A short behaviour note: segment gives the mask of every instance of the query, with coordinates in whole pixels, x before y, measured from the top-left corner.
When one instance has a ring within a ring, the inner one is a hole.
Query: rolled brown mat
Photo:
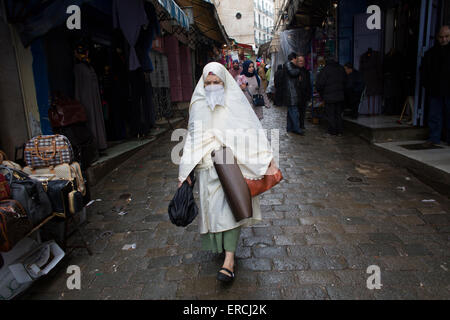
[[[236,221],[238,222],[252,217],[252,199],[249,188],[245,180],[234,156],[231,149],[223,147],[220,149],[211,153],[211,154],[214,165],[225,194],[228,203],[232,211]]]

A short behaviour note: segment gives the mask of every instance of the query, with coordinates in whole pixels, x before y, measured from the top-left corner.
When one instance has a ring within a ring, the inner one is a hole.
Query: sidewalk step
[[[374,147],[400,166],[405,167],[419,179],[440,193],[450,197],[450,147],[442,145],[434,149],[411,150],[410,146],[416,146],[425,142],[423,139],[418,141],[408,141],[384,143],[375,143]]]
[[[377,143],[398,141],[419,140],[425,140],[428,136],[428,129],[416,127],[406,124],[397,124],[398,116],[384,116],[366,117],[362,116],[355,120],[345,117],[344,120],[344,127],[348,130],[359,136],[370,143]]]
[[[143,139],[136,139],[130,140],[117,144],[106,150],[106,154],[90,166],[87,171],[87,179],[90,186],[96,185],[103,178],[136,153],[149,144],[153,142],[170,130],[167,121],[166,122],[167,126],[155,128],[150,131],[149,138]],[[183,121],[183,118],[170,119],[171,124],[175,127]]]

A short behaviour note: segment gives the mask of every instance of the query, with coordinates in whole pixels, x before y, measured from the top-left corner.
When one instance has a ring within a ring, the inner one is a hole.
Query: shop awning
[[[221,23],[215,7],[211,0],[177,0],[177,3],[183,8],[192,8],[194,17],[194,23],[202,34],[211,39],[222,44],[226,44],[229,45],[229,39],[224,28]]]
[[[289,16],[290,20],[288,21],[288,25],[292,27],[317,27],[322,26],[327,17],[332,16],[332,2],[328,0],[305,0],[301,1],[297,1],[295,6]]]
[[[174,0],[157,0],[160,5],[168,12],[170,16],[178,22],[181,26],[187,30],[189,30],[189,19],[187,15],[184,12],[177,4]]]

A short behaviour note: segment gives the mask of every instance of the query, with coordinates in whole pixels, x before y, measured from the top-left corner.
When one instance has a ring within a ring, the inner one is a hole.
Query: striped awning
[[[158,0],[158,2],[170,15],[173,18],[183,27],[187,30],[189,30],[189,19],[188,17],[182,9],[176,4],[174,0]]]

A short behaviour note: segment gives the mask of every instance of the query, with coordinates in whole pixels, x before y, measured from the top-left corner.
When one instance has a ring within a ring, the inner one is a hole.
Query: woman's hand
[[[192,186],[192,182],[189,176],[188,176],[186,180],[190,186]],[[178,188],[180,188],[182,186],[183,182],[179,182],[178,184]]]
[[[266,173],[264,174],[267,175],[273,175],[277,173],[279,169],[278,168],[274,160],[272,160]]]

